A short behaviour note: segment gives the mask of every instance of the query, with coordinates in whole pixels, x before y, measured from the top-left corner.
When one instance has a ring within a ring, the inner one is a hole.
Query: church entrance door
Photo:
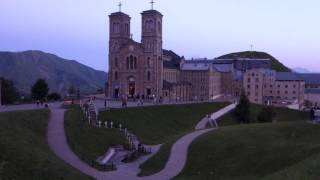
[[[135,95],[135,79],[132,77],[130,77],[128,81],[128,90],[129,98],[133,98]]]

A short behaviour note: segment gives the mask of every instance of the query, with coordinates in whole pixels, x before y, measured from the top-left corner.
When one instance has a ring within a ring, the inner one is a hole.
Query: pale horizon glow
[[[268,52],[290,68],[301,67],[313,71],[320,72],[320,26],[319,22],[320,14],[320,0],[308,0],[304,1],[298,0],[270,0],[266,1],[256,0],[201,0],[195,1],[171,0],[157,0],[153,7],[164,15],[163,32],[163,47],[189,59],[200,57],[214,58],[227,53],[250,50],[250,45],[254,44],[254,50]],[[118,10],[118,0],[66,0],[62,1],[52,0],[1,0],[0,9],[0,51],[12,51],[39,50],[57,55],[67,59],[72,59],[99,70],[108,71],[108,56],[109,21],[108,15]],[[139,42],[141,34],[141,12],[150,9],[150,0],[122,0],[122,11],[130,15],[132,19],[131,24],[131,31],[135,40]]]

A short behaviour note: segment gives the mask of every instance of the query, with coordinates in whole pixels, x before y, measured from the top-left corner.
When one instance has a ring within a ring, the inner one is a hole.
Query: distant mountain
[[[292,68],[292,71],[299,73],[312,73],[312,72],[305,68],[295,67],[297,68]]]
[[[24,94],[30,94],[31,87],[38,78],[43,78],[49,83],[50,92],[58,92],[65,95],[70,86],[73,86],[80,89],[81,92],[88,93],[96,92],[100,88],[104,88],[107,76],[106,72],[94,70],[94,69],[79,63],[73,60],[67,60],[52,54],[47,53],[40,51],[27,51],[23,52],[0,52],[0,77],[3,77],[7,79],[13,80],[18,91]]]
[[[227,59],[236,58],[250,58],[265,59],[267,58],[272,60],[272,69],[273,69],[280,72],[287,72],[291,71],[290,68],[289,68],[284,65],[278,60],[269,54],[264,52],[248,51],[244,51],[246,52],[239,52],[227,54],[219,57],[217,58],[224,59],[229,58]]]

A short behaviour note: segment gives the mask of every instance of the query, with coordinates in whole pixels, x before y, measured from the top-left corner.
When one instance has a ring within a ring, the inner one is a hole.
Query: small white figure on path
[[[102,122],[101,121],[98,121],[98,126],[100,129]]]
[[[105,128],[108,128],[108,122],[106,121],[103,123],[105,124]]]
[[[110,128],[113,128],[113,122],[111,120],[110,126],[111,124]]]
[[[122,131],[122,124],[119,124],[119,130]]]

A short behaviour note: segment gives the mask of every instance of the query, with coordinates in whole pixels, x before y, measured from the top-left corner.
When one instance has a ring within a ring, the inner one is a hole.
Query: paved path
[[[212,129],[207,129],[196,131],[193,132],[184,136],[177,141],[172,147],[170,156],[168,161],[166,164],[165,168],[158,173],[149,177],[146,177],[155,180],[168,180],[178,175],[183,169],[186,163],[187,159],[188,149],[191,143],[198,137],[210,131],[215,130],[211,128]]]
[[[215,120],[221,117],[232,110],[236,107],[236,104],[231,104],[227,106],[222,109],[221,109],[218,111],[211,114],[210,118],[213,120]],[[205,129],[208,122],[208,119],[205,117],[196,125],[195,130],[198,130]]]
[[[179,139],[172,147],[169,159],[166,164],[165,168],[158,173],[151,176],[143,177],[136,177],[137,173],[140,172],[139,166],[154,154],[159,151],[160,145],[152,147],[152,154],[141,158],[133,163],[118,165],[116,171],[108,172],[102,172],[95,169],[80,160],[72,151],[69,146],[67,142],[66,137],[64,126],[64,114],[65,110],[61,109],[58,107],[51,107],[51,115],[49,123],[48,132],[48,139],[49,145],[56,155],[75,168],[82,172],[99,180],[168,180],[174,177],[180,173],[184,167],[187,159],[188,149],[191,143],[198,137],[210,131],[214,130],[213,128],[209,129],[205,129],[205,123],[201,121],[199,123],[196,127],[196,131],[188,134]],[[232,106],[231,105],[211,115],[215,117],[219,117],[225,113],[229,112]]]

